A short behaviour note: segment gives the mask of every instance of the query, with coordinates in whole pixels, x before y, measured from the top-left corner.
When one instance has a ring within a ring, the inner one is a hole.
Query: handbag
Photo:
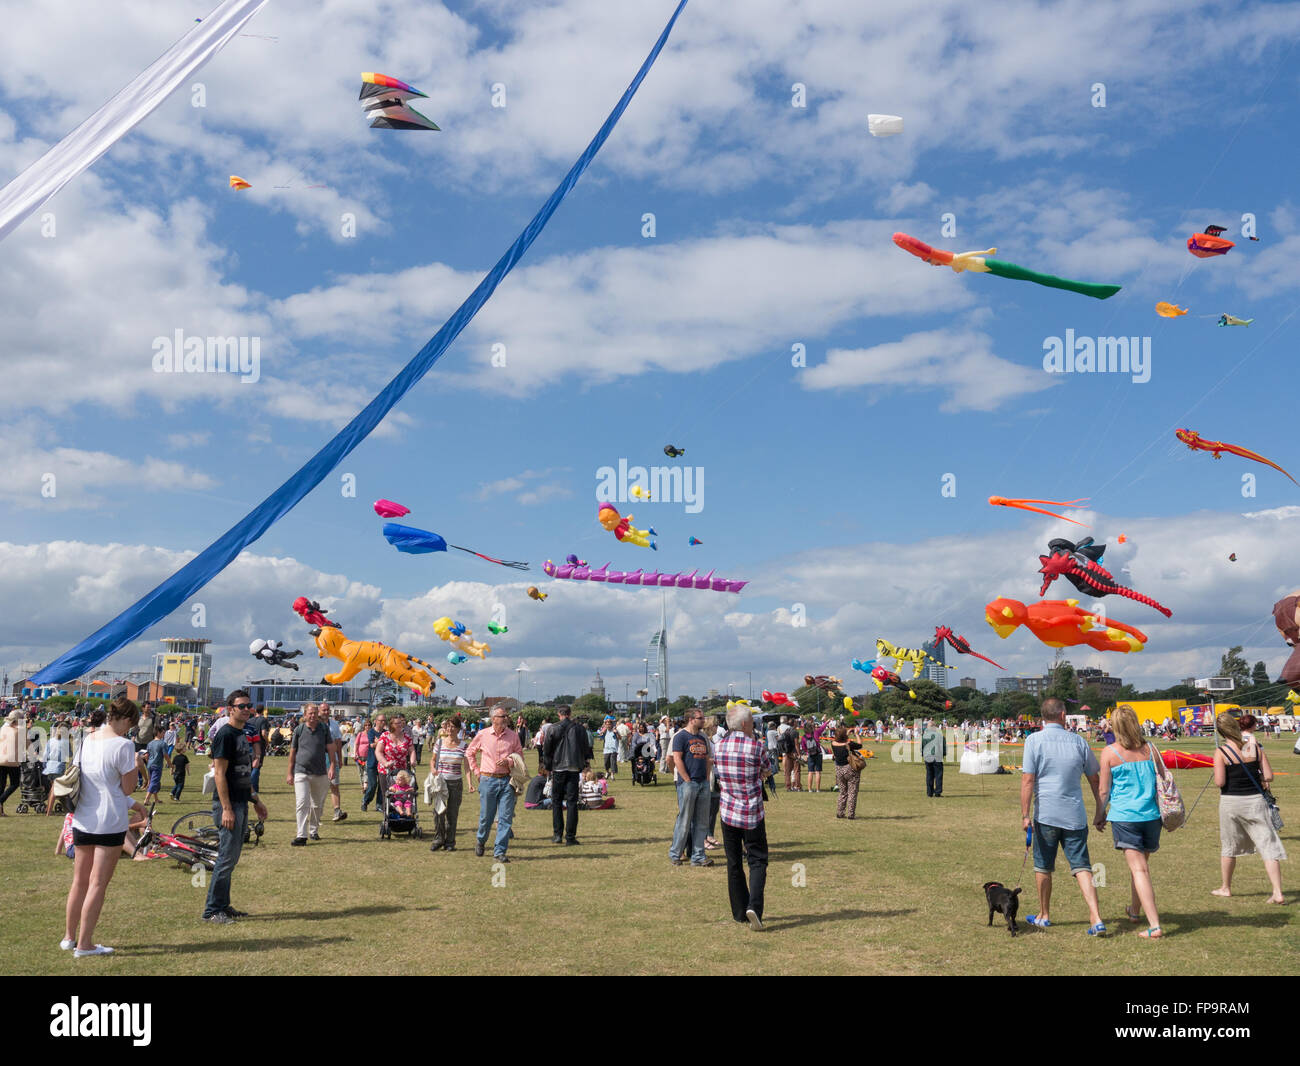
[[[53,781],[51,789],[52,798],[61,800],[66,811],[74,812],[79,800],[82,785],[81,778],[80,760],[85,741],[83,737],[82,743],[78,747],[77,760],[60,776]]]
[[[1187,816],[1184,802],[1172,775],[1163,764],[1163,760],[1156,760],[1154,745],[1148,744],[1148,753],[1156,772],[1156,794],[1162,825],[1165,831],[1172,832],[1184,824]]]
[[[1280,809],[1270,791],[1262,787],[1244,761],[1239,756],[1235,756],[1233,760],[1244,768],[1251,781],[1263,798],[1268,809],[1270,821],[1275,831],[1280,831],[1284,826]],[[1226,760],[1233,753],[1225,746],[1220,749],[1224,752]]]
[[[865,768],[866,760],[860,753],[849,747],[847,766],[854,772],[861,773]]]

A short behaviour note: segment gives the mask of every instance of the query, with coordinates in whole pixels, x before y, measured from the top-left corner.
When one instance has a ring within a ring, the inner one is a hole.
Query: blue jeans
[[[368,762],[366,768],[366,786],[363,798],[363,807],[367,807],[372,801],[377,801],[379,807],[383,807],[386,791],[386,786],[378,769],[377,762],[372,763]]]
[[[185,775],[174,776],[174,784],[171,793],[174,800],[179,800],[183,791],[185,782]]]
[[[689,839],[692,864],[700,865],[705,861],[705,841],[709,822],[710,792],[708,782],[683,781],[679,780],[677,786],[679,809],[674,828],[673,839],[670,849],[670,859],[681,859]]]
[[[253,793],[260,793],[260,779],[261,765],[253,768],[250,775],[251,787]]]
[[[235,823],[233,830],[228,830],[221,825],[222,809],[219,798],[213,801],[213,818],[219,829],[219,849],[218,858],[212,873],[203,917],[207,918],[231,907],[230,890],[232,874],[241,854],[247,821],[247,802],[238,802],[233,804]]]
[[[484,776],[480,780],[480,816],[476,839],[479,844],[485,844],[494,818],[499,821],[493,852],[495,858],[502,858],[506,855],[516,801],[516,795],[509,778],[496,778]]]
[[[1053,872],[1058,848],[1063,848],[1073,876],[1081,872],[1091,872],[1092,868],[1087,844],[1088,828],[1068,829],[1053,826],[1034,821],[1032,840],[1035,872],[1049,874]]]

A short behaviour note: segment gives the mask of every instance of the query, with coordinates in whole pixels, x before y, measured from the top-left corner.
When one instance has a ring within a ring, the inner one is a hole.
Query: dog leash
[[[1018,877],[1017,889],[1022,888],[1023,874],[1026,863],[1030,853],[1032,837],[1032,825],[1026,828],[1025,850],[1025,854],[1022,860],[1022,867]]]

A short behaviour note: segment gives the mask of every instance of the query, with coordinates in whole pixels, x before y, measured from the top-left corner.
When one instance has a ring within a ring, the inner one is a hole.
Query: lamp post
[[[747,671],[748,685],[748,700],[752,702],[752,671]]]

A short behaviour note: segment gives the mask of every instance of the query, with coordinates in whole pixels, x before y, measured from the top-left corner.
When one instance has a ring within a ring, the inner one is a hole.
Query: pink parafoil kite
[[[390,500],[381,499],[374,502],[373,509],[379,516],[387,518],[403,517],[411,513],[409,508]]]

